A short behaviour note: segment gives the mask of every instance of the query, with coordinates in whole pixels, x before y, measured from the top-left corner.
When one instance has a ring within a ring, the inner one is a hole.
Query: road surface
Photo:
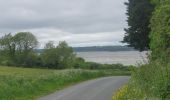
[[[111,100],[112,96],[115,91],[129,80],[129,77],[127,76],[115,76],[111,77],[108,77],[100,78],[93,80],[87,81],[71,87],[65,89],[51,94],[40,98],[37,100]]]

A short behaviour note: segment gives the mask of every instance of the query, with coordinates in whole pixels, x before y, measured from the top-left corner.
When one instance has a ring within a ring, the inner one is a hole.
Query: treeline
[[[74,53],[72,48],[68,46],[68,44],[64,41],[60,42],[58,46],[55,46],[53,42],[51,41],[50,41],[44,45],[44,50],[42,53],[38,53],[34,50],[38,47],[38,43],[39,43],[35,36],[32,33],[28,32],[20,32],[14,35],[8,34],[7,34],[1,37],[0,40],[0,63],[1,65],[12,66],[31,67],[38,67],[51,68],[58,69],[71,68],[76,64],[76,60],[78,59]]]
[[[100,64],[92,62],[86,62],[83,58],[77,57],[76,58],[76,53],[74,52],[72,47],[69,47],[67,43],[65,41],[61,41],[56,47],[52,41],[50,41],[47,43],[45,45],[42,52],[37,52],[38,43],[39,43],[35,36],[32,33],[28,32],[19,32],[14,35],[8,34],[5,35],[0,38],[0,65],[9,66],[28,67],[35,67],[44,68],[59,69],[72,68],[91,69],[123,69],[128,70],[127,66],[123,66],[122,64],[115,64],[111,65],[105,64]]]

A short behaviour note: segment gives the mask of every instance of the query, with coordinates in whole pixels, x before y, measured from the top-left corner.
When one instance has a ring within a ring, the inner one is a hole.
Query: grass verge
[[[38,97],[54,91],[59,90],[69,85],[70,85],[83,81],[99,77],[115,75],[130,75],[130,71],[112,70],[78,70],[74,69],[62,70],[56,70],[40,69],[24,68],[6,67],[2,67],[1,65],[0,70],[0,96],[1,100],[32,100],[37,98]]]
[[[118,90],[116,94],[114,94],[113,99],[114,100],[170,100],[170,63],[163,63],[159,61],[156,61],[152,62],[148,63],[150,64],[143,65],[138,68],[135,68],[133,72],[132,73],[131,79],[128,84],[127,84]]]

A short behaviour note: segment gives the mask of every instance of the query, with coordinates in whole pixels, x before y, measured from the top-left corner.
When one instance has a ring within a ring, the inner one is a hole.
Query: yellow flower
[[[124,85],[123,87],[118,90],[116,94],[111,98],[114,100],[123,100],[123,98],[127,93],[128,89],[128,85]]]

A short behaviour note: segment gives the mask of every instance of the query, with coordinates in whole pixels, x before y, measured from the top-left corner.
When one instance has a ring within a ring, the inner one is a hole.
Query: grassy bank
[[[132,77],[129,83],[125,85],[121,88],[118,91],[113,97],[113,100],[170,100],[170,63],[161,63],[158,61],[150,62],[150,64],[144,65],[143,65],[139,68],[134,69],[133,74],[132,72]]]
[[[58,70],[38,69],[24,68],[6,67],[2,67],[1,65],[0,70],[0,96],[1,100],[30,100],[34,99],[38,97],[54,91],[57,90],[61,89],[69,85],[70,85],[83,81],[99,77],[115,75],[129,75],[130,73],[129,71],[111,70],[77,70],[73,69],[65,70]]]

